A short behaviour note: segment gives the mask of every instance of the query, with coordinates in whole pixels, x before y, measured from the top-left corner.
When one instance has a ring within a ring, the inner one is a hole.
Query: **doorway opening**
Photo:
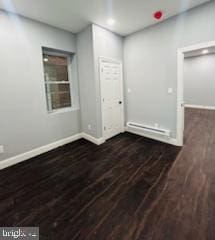
[[[192,103],[185,99],[185,90],[184,92],[185,84],[185,77],[184,73],[185,69],[185,60],[188,58],[194,57],[202,55],[206,55],[215,53],[215,41],[211,42],[209,42],[178,49],[178,67],[177,88],[177,142],[179,146],[183,146],[184,144],[184,136],[185,114],[185,107],[194,108],[202,108],[209,109],[214,107],[215,105],[213,106],[208,105],[204,103],[205,104],[198,104],[198,101],[196,100]]]

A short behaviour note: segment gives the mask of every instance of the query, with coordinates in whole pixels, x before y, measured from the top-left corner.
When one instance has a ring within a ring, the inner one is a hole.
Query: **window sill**
[[[64,108],[57,110],[48,111],[48,115],[54,115],[64,113],[77,111],[80,109],[78,108],[68,107],[70,108]]]

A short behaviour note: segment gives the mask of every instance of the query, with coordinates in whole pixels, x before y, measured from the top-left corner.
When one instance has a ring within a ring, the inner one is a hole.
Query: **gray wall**
[[[186,58],[184,64],[184,99],[186,104],[196,105],[211,106],[215,107],[215,54],[208,54],[210,55],[205,55],[196,57]]]
[[[201,6],[179,16],[170,19],[129,36],[125,38],[124,55],[124,63],[126,87],[131,89],[131,94],[126,93],[127,111],[126,117],[127,121],[131,121],[153,125],[157,122],[160,127],[166,128],[172,130],[172,137],[176,138],[176,102],[177,80],[177,50],[178,48],[207,41],[215,41],[215,28],[212,27],[215,20],[215,1],[211,3]],[[173,88],[173,95],[167,94],[168,88]]]
[[[97,137],[102,137],[102,123],[101,106],[100,85],[99,64],[99,58],[102,57],[119,60],[119,61],[123,61],[123,38],[120,36],[107,30],[96,25],[93,25],[93,40],[94,47],[93,45],[94,53],[94,60],[95,74],[96,90],[97,96],[96,94],[97,120],[97,130],[98,128],[97,134],[98,132]]]
[[[42,56],[41,48],[42,46],[76,53],[75,40],[73,34],[53,27],[26,19],[7,14],[4,12],[0,11],[0,37],[1,41],[0,46],[0,135],[0,145],[4,145],[5,149],[5,153],[0,155],[0,160],[8,158],[67,137],[71,136],[80,132],[80,127],[79,125],[80,119],[77,100],[74,111],[55,114],[47,114],[44,80]],[[73,58],[73,85],[78,93],[77,84],[76,57]]]
[[[100,96],[99,64],[99,57],[104,57],[117,59],[122,61],[123,57],[123,38],[115,34],[96,25],[92,25],[85,29],[77,35],[78,62],[80,89],[81,113],[82,131],[94,137],[98,138],[102,137],[102,126]],[[89,124],[92,127],[89,130]]]
[[[77,35],[77,40],[76,38],[77,43],[78,59],[79,84],[80,88],[81,115],[82,132],[83,132],[92,136],[95,137],[98,135],[97,125],[97,121],[96,94],[95,77],[94,64],[93,41],[92,26],[89,26]]]

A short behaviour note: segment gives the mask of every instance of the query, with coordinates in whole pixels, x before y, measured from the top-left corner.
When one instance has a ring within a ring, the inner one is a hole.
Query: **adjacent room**
[[[0,0],[0,239],[85,240],[214,240],[215,204],[215,31],[213,25],[215,18],[215,2],[211,0],[165,0],[161,1],[151,0],[60,0]]]
[[[199,132],[201,132],[201,137],[199,137],[199,141],[203,137],[204,138],[205,134],[209,129],[208,136],[209,136],[208,141],[215,141],[211,138],[210,129],[212,132],[213,126],[213,121],[215,106],[215,97],[214,93],[215,85],[214,77],[215,73],[215,55],[214,46],[206,48],[202,49],[202,48],[192,51],[186,52],[184,60],[183,84],[184,88],[184,102],[186,110],[185,111],[185,123],[192,121],[194,126],[198,121],[199,127]],[[208,147],[208,143],[207,145],[205,139],[202,143],[202,148]],[[187,138],[185,143],[189,144],[191,139]],[[185,133],[186,132],[190,132],[190,129],[186,129]]]
[[[213,110],[215,109],[215,94],[214,96],[215,83],[214,79],[215,73],[215,48],[210,48],[201,50],[197,50],[186,54],[184,64],[184,98],[185,106],[191,108],[199,108]]]

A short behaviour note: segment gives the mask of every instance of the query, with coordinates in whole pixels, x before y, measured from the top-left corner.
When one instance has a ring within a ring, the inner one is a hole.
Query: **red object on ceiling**
[[[158,11],[154,13],[154,18],[158,20],[160,20],[162,18],[163,14],[163,12],[162,11]]]

